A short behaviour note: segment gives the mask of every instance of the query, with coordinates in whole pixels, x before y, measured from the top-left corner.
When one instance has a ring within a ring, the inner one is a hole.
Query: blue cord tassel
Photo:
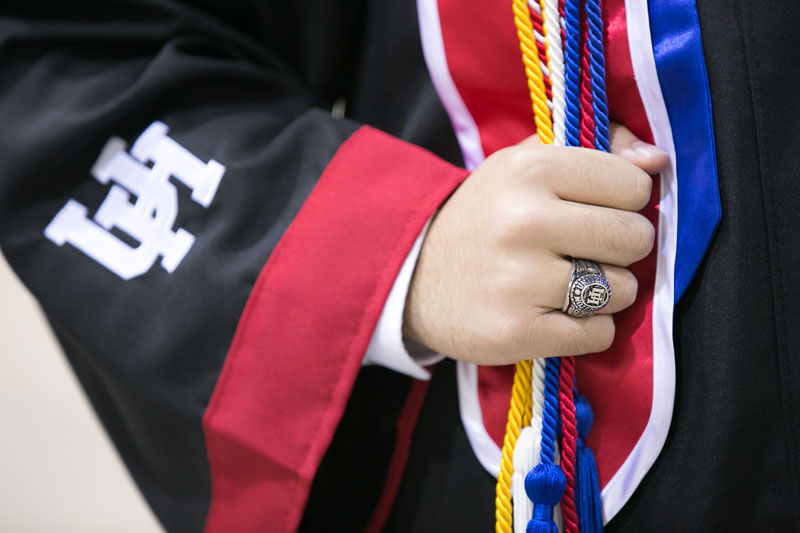
[[[580,394],[576,394],[575,401],[578,435],[576,455],[576,503],[579,519],[580,533],[599,533],[603,531],[601,500],[597,470],[595,459],[591,449],[586,445],[585,440],[593,426],[594,420],[593,412],[586,398]]]
[[[555,464],[540,463],[525,476],[525,489],[528,496],[534,503],[533,515],[526,528],[526,533],[558,533],[558,529],[553,519],[554,506],[561,500],[566,486],[566,478],[562,469]]]
[[[559,418],[558,384],[560,364],[559,358],[549,358],[545,364],[545,379],[544,402],[542,419],[540,463],[527,473],[524,484],[526,493],[534,505],[532,518],[527,523],[526,533],[558,533],[558,529],[553,519],[554,506],[561,500],[566,486],[566,477],[561,467],[553,464],[555,459],[557,430]]]

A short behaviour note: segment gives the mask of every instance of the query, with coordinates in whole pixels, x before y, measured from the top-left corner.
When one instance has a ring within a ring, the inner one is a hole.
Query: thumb
[[[665,169],[669,164],[669,157],[666,152],[652,145],[640,140],[629,130],[625,127],[616,123],[612,123],[610,129],[611,153],[615,154],[628,160],[649,174],[655,174]]]

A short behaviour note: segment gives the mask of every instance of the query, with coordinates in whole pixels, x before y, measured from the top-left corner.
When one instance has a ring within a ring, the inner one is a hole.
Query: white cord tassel
[[[526,533],[527,524],[532,516],[533,504],[528,497],[524,487],[525,476],[540,461],[541,434],[544,391],[544,359],[540,358],[533,360],[532,373],[532,414],[531,425],[522,429],[518,438],[513,454],[512,495],[514,533]]]
[[[539,461],[540,432],[529,426],[522,429],[515,446],[513,457],[513,470],[511,482],[511,488],[513,508],[513,525],[514,533],[526,533],[527,524],[532,516],[533,504],[526,493],[524,485],[525,476]]]

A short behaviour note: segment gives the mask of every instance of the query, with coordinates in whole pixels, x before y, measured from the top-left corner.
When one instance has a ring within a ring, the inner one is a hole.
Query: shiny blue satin
[[[678,189],[678,229],[675,274],[675,302],[682,296],[694,275],[708,248],[721,218],[721,208],[718,183],[710,96],[696,8],[694,0],[649,0],[649,17],[656,67],[671,126],[676,152],[676,165]]]

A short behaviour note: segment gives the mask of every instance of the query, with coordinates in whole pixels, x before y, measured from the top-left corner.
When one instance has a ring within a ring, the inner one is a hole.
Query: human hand
[[[649,202],[652,184],[649,173],[657,173],[669,165],[667,154],[640,141],[626,127],[612,125],[612,155],[588,149],[539,145],[535,136],[491,155],[466,179],[435,215],[425,239],[407,295],[403,329],[405,337],[455,359],[489,365],[508,364],[535,357],[576,355],[605,351],[615,336],[612,314],[630,306],[636,298],[638,282],[627,266],[645,257],[652,249],[655,233],[653,225],[637,212]],[[611,288],[611,300],[603,310],[589,318],[573,318],[561,312],[573,266],[566,256],[590,259],[602,264]]]

